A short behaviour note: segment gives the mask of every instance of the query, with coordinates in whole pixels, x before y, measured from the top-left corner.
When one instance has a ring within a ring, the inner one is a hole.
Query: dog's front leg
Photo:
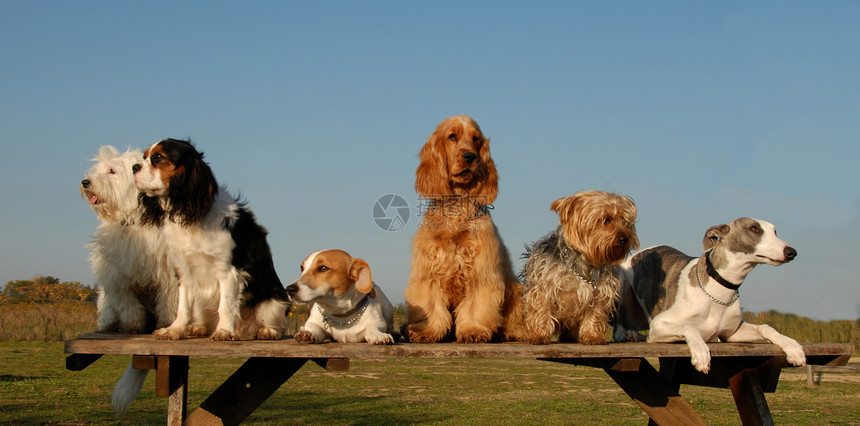
[[[218,310],[219,318],[216,330],[210,337],[211,340],[221,341],[237,339],[236,330],[236,326],[240,319],[240,305],[241,301],[239,297],[240,289],[240,279],[238,271],[231,267],[231,270],[218,273],[218,282],[220,292]]]
[[[780,347],[785,352],[788,362],[795,366],[802,366],[806,365],[806,358],[802,347],[796,340],[781,334],[771,327],[767,325],[758,325],[742,322],[739,328],[731,335],[727,336],[724,340],[728,342],[749,342],[762,339],[766,339]]]
[[[158,340],[177,340],[186,338],[186,329],[191,321],[191,309],[189,295],[189,284],[181,279],[178,290],[178,304],[176,317],[172,324],[166,328],[162,328],[157,330],[153,333]]]
[[[406,289],[404,297],[408,307],[408,324],[404,329],[405,338],[414,343],[434,343],[443,339],[450,331],[453,321],[452,315],[448,310],[448,298],[442,286],[440,276],[431,272],[423,262],[413,260],[412,270],[410,274],[409,284]]]
[[[659,343],[683,341],[687,343],[691,356],[691,364],[699,371],[705,374],[709,373],[711,357],[708,346],[702,337],[700,331],[695,327],[688,325],[680,325],[668,324],[662,321],[656,319],[652,323],[646,342]]]
[[[470,283],[466,284],[465,294],[463,299],[454,312],[455,317],[454,321],[456,337],[459,343],[485,343],[490,341],[503,322],[501,311],[505,293],[504,284],[498,274],[491,274],[484,276],[475,273]]]

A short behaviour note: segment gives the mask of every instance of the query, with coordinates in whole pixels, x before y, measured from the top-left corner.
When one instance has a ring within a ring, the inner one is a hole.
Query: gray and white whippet
[[[796,250],[777,237],[774,225],[765,221],[749,218],[739,218],[729,223],[711,227],[703,238],[703,255],[696,259],[668,246],[651,247],[635,254],[622,264],[621,295],[615,321],[614,338],[615,342],[643,340],[643,336],[637,332],[648,329],[647,342],[667,342],[686,341],[690,351],[692,365],[702,373],[709,373],[711,356],[706,342],[717,338],[726,342],[747,342],[766,339],[779,346],[785,352],[788,362],[796,366],[805,366],[806,359],[801,345],[793,339],[779,333],[768,325],[755,325],[742,321],[742,313],[739,301],[738,288],[756,265],[764,263],[777,266],[793,260],[797,254]]]

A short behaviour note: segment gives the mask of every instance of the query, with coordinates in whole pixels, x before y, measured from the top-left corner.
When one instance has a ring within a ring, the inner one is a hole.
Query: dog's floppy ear
[[[707,251],[711,249],[724,237],[729,233],[730,229],[729,225],[725,224],[713,226],[707,230],[703,239],[703,251]]]
[[[428,199],[433,199],[443,195],[447,195],[451,192],[448,179],[447,158],[439,137],[441,130],[437,129],[428,139],[420,151],[419,156],[420,163],[416,171],[416,175],[415,188],[419,195]]]
[[[499,178],[495,164],[490,154],[489,142],[489,138],[484,138],[484,142],[479,151],[479,155],[484,168],[483,172],[485,175],[473,195],[478,197],[479,202],[488,205],[493,203],[497,197],[498,191],[498,186]]]
[[[578,197],[576,195],[572,196],[561,198],[554,201],[551,205],[551,210],[555,212],[559,215],[561,222],[568,222],[573,214],[577,204]]]
[[[359,291],[366,294],[371,292],[373,288],[373,285],[370,267],[366,261],[357,258],[352,260],[349,270],[349,278],[355,282],[355,288]]]

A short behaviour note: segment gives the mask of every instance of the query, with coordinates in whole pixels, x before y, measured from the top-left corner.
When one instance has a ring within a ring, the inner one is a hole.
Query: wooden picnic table
[[[151,335],[130,335],[111,333],[90,333],[65,342],[67,370],[81,371],[104,354],[131,355],[134,368],[156,370],[156,395],[169,397],[167,418],[169,424],[238,424],[245,419],[309,360],[332,370],[348,370],[349,359],[420,358],[525,358],[601,368],[645,411],[656,424],[679,425],[705,424],[702,418],[679,393],[681,384],[731,389],[743,424],[773,424],[764,392],[775,392],[781,369],[788,366],[782,349],[770,343],[708,343],[712,357],[710,374],[702,374],[692,369],[688,347],[682,343],[612,343],[605,345],[591,345],[556,343],[544,345],[517,343],[462,344],[454,343],[424,344],[401,343],[385,346],[340,343],[300,344],[287,335],[280,341],[250,341],[216,342],[204,338],[175,341],[156,340]],[[248,358],[245,362],[193,412],[186,414],[189,357]],[[846,364],[852,352],[851,344],[803,344],[808,364],[838,366]],[[659,372],[645,359],[659,358]]]

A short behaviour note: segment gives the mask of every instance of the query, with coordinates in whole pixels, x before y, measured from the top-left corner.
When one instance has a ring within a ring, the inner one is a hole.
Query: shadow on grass
[[[433,404],[417,404],[403,405],[394,403],[395,399],[388,396],[353,396],[347,395],[335,396],[330,392],[312,392],[292,393],[282,389],[265,403],[246,420],[250,422],[267,421],[290,423],[333,424],[412,424],[424,422],[442,422],[452,417],[434,410]]]

